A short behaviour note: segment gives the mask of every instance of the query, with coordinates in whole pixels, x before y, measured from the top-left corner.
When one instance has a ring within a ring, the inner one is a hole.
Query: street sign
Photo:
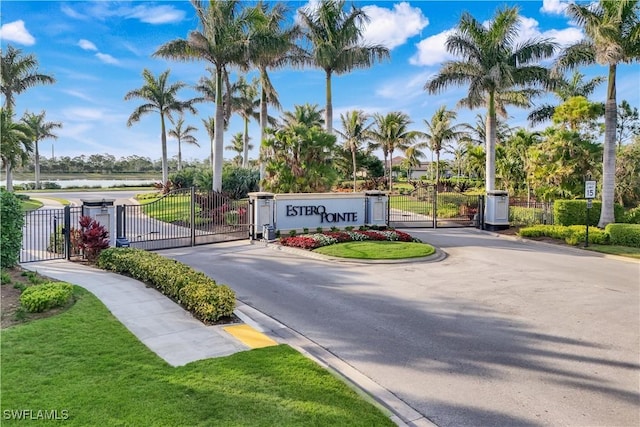
[[[596,181],[585,181],[585,198],[588,199],[594,199],[596,196]]]
[[[587,209],[591,209],[593,207],[593,203],[592,199],[587,199]]]

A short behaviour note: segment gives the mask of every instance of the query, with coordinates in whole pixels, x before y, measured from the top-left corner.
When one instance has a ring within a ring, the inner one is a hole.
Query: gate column
[[[117,237],[116,228],[116,219],[114,203],[115,199],[82,199],[82,215],[91,217],[105,227],[108,232],[110,246],[115,246]]]

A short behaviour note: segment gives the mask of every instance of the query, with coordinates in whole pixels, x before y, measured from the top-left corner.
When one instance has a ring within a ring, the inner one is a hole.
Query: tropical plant
[[[15,266],[18,262],[22,245],[24,218],[24,214],[21,207],[21,203],[16,195],[0,188],[0,217],[3,219],[0,222],[0,269],[9,268]]]
[[[46,112],[42,110],[40,114],[30,113],[29,112],[25,113],[21,121],[30,128],[34,148],[35,162],[35,189],[40,189],[40,165],[39,142],[45,139],[50,138],[57,139],[57,135],[53,134],[53,130],[62,127],[61,122],[49,122],[45,121]]]
[[[616,157],[617,106],[616,97],[616,82],[617,68],[619,64],[637,61],[640,57],[640,8],[638,0],[621,0],[615,1],[601,0],[596,4],[583,5],[571,3],[567,8],[567,13],[584,31],[586,38],[566,48],[557,60],[557,67],[561,70],[572,67],[597,63],[608,67],[608,85],[605,106],[605,121],[604,154],[602,165],[602,208],[598,227],[602,228],[615,221],[614,212]]]
[[[244,68],[247,64],[247,47],[248,43],[247,32],[251,22],[257,15],[254,8],[242,8],[242,2],[238,0],[216,1],[209,1],[207,6],[200,0],[191,0],[201,28],[190,32],[187,39],[178,39],[168,42],[157,49],[152,56],[184,61],[203,60],[212,64],[215,77],[215,101],[216,107],[214,124],[213,175],[212,190],[221,191],[222,187],[222,176],[225,112],[225,107],[223,103],[223,80],[228,66],[236,65]]]
[[[210,165],[213,169],[214,148],[215,128],[215,117],[209,117],[201,119],[210,141],[210,154],[209,159]]]
[[[405,150],[415,139],[420,134],[407,128],[412,122],[406,113],[398,112],[391,112],[385,115],[377,113],[373,116],[374,123],[372,129],[370,130],[371,148],[383,150],[384,162],[387,167],[388,177],[388,189],[391,191],[393,184],[393,180],[391,164],[393,157],[393,153],[396,149]]]
[[[495,189],[496,116],[499,114],[506,118],[506,106],[530,107],[532,97],[539,94],[551,80],[547,69],[537,63],[552,56],[556,45],[548,40],[535,38],[516,43],[520,22],[519,9],[515,7],[507,7],[498,10],[492,21],[486,25],[471,16],[468,12],[464,12],[455,32],[446,40],[446,50],[460,59],[445,62],[437,75],[424,84],[429,93],[439,93],[448,86],[468,84],[468,94],[458,104],[472,109],[483,106],[487,107],[486,164],[486,172],[485,187],[488,192]]]
[[[15,95],[23,92],[27,89],[34,86],[44,84],[51,84],[55,83],[54,77],[46,74],[42,74],[38,72],[38,61],[34,54],[22,55],[22,50],[13,47],[9,45],[4,53],[0,50],[0,55],[1,91],[5,99],[3,108],[13,110],[15,106]]]
[[[195,114],[197,110],[192,106],[193,100],[181,101],[177,99],[177,95],[178,91],[186,86],[184,82],[179,82],[169,85],[168,80],[170,70],[166,70],[156,78],[148,69],[144,69],[142,73],[144,83],[142,87],[133,90],[127,93],[124,98],[126,100],[141,99],[147,102],[136,108],[127,121],[128,128],[140,120],[142,116],[151,113],[156,112],[160,115],[161,133],[162,161],[162,180],[163,184],[167,182],[168,178],[167,143],[166,118],[172,119],[172,112],[182,113],[185,109]]]
[[[188,125],[185,127],[183,114],[182,113],[175,123],[174,128],[169,130],[168,135],[176,139],[178,143],[178,165],[177,169],[182,171],[182,152],[181,147],[183,142],[189,144],[199,147],[197,140],[191,133],[198,130],[194,126]]]
[[[616,200],[619,204],[630,207],[640,206],[640,136],[636,136],[633,142],[625,145],[619,150],[616,168]]]
[[[364,44],[361,39],[363,27],[368,22],[369,18],[363,10],[353,6],[348,13],[344,10],[345,0],[326,0],[301,9],[299,13],[305,37],[310,45],[310,49],[307,53],[308,62],[324,70],[326,78],[326,91],[325,124],[327,132],[333,133],[333,113],[331,79],[333,74],[341,75],[357,68],[368,68],[378,61],[390,58],[389,49],[382,45],[376,44]]]
[[[597,76],[587,81],[584,80],[585,75],[575,69],[570,81],[563,77],[559,78],[556,83],[556,87],[553,92],[557,99],[563,103],[574,97],[581,97],[588,98],[605,79],[603,76]],[[528,119],[532,125],[538,124],[552,119],[557,107],[549,104],[545,104],[536,108],[529,114]],[[604,110],[604,104],[602,106]]]
[[[229,145],[225,146],[225,150],[233,151],[238,154],[233,158],[235,165],[245,167],[243,164],[244,160],[243,154],[246,146],[247,150],[253,149],[253,145],[252,145],[247,142],[245,146],[245,140],[244,136],[242,132],[237,132],[239,133],[234,134],[231,141]]]
[[[6,188],[9,193],[13,191],[12,171],[14,166],[20,163],[24,163],[28,158],[29,153],[33,151],[31,128],[24,123],[20,122],[14,122],[12,110],[2,108],[0,111],[0,157],[2,161],[2,166],[6,168]]]
[[[424,120],[427,130],[425,136],[427,140],[427,144],[432,152],[436,154],[436,164],[440,164],[440,155],[442,151],[447,149],[451,143],[458,140],[463,137],[460,125],[455,125],[451,122],[456,119],[457,113],[451,110],[447,110],[445,106],[440,106],[433,115],[430,121]],[[435,182],[440,183],[440,168],[436,168],[436,173]]]
[[[369,136],[369,130],[373,123],[367,123],[370,117],[361,110],[354,110],[341,115],[342,131],[337,131],[337,134],[343,138],[345,146],[351,153],[352,163],[353,191],[356,192],[356,185],[357,163],[356,165],[357,153],[362,149],[362,144],[368,140]]]
[[[622,148],[623,144],[631,139],[632,136],[640,134],[640,116],[637,107],[631,107],[628,101],[624,100],[618,105],[617,122],[617,135],[618,149]]]

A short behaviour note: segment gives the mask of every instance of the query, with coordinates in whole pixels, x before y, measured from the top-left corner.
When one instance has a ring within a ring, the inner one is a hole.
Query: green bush
[[[637,206],[637,207],[629,209],[624,215],[624,223],[633,224],[640,224],[640,206]]]
[[[222,317],[228,317],[232,315],[236,301],[235,293],[227,286],[218,284],[203,273],[195,271],[190,267],[175,260],[168,259],[154,253],[132,248],[109,248],[101,252],[97,262],[98,267],[124,274],[151,285],[166,295],[182,304],[198,318],[204,321],[216,321]]]
[[[20,201],[14,194],[0,189],[0,267],[6,268],[15,266],[18,262],[22,244],[24,217]]]
[[[557,225],[536,225],[536,226],[521,228],[518,234],[523,237],[549,237],[555,239],[562,240],[571,245],[578,245],[586,240],[586,226],[580,225],[567,226]],[[594,227],[589,227],[589,242],[595,244],[608,244],[609,240],[608,233],[604,230]]]
[[[71,298],[73,293],[73,285],[62,282],[49,282],[39,285],[28,287],[23,291],[20,297],[21,306],[27,311],[32,313],[45,311],[57,307],[61,307],[67,304]]]
[[[554,220],[556,224],[568,226],[573,225],[586,225],[586,200],[556,200],[554,203]],[[595,226],[598,224],[601,212],[601,201],[592,201],[593,205],[589,213],[589,226]],[[614,204],[614,214],[616,222],[622,222],[624,217],[624,208],[620,205]]]
[[[636,247],[640,248],[640,224],[627,224],[613,223],[607,225],[605,229],[609,236],[610,243],[613,245],[619,245],[623,246]]]

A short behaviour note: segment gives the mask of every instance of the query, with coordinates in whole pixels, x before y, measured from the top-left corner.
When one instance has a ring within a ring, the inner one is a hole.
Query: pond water
[[[54,183],[60,186],[60,188],[86,187],[105,188],[124,186],[147,186],[159,181],[157,180],[134,180],[126,179],[128,180],[90,179],[72,179],[70,180],[40,180],[41,188],[45,188],[45,183],[48,182]],[[13,180],[13,186],[28,184],[33,184],[34,180]],[[0,186],[6,187],[6,180],[0,180]]]

